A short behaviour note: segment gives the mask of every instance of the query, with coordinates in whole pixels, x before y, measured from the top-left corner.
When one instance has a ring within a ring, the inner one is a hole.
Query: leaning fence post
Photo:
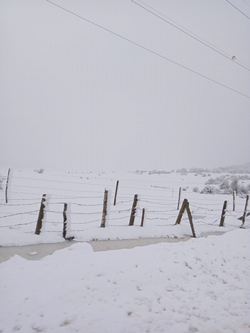
[[[45,205],[46,199],[46,194],[43,194],[39,213],[36,227],[35,234],[39,235],[41,231],[42,226],[42,222],[44,218]]]
[[[196,236],[193,223],[192,218],[191,212],[189,207],[189,203],[187,200],[186,207],[186,208],[190,224],[194,239],[195,237],[196,239]]]
[[[106,221],[107,211],[108,195],[108,190],[105,189],[104,194],[103,209],[102,219],[101,224],[101,228],[105,228]]]
[[[136,193],[134,196],[133,206],[132,207],[130,219],[129,224],[129,226],[133,226],[134,224],[135,217],[136,213],[136,208],[138,200],[138,196]]]
[[[115,193],[114,200],[114,205],[116,205],[117,192],[118,190],[119,180],[117,180]]]
[[[182,206],[179,212],[175,225],[180,224],[182,217],[183,214],[185,210],[187,202],[187,198],[186,200],[185,198],[182,204]]]
[[[181,195],[181,188],[180,186],[179,191],[178,202],[177,206],[177,210],[179,210],[180,201]]]
[[[220,224],[219,226],[222,227],[224,226],[224,223],[226,211],[227,205],[227,201],[225,201],[223,205],[221,217]]]
[[[243,215],[242,219],[242,223],[241,227],[245,226],[244,225],[247,212],[248,201],[249,199],[249,195],[246,196],[246,201]]]
[[[145,208],[143,208],[142,211],[141,226],[142,227],[143,227],[145,214]]]

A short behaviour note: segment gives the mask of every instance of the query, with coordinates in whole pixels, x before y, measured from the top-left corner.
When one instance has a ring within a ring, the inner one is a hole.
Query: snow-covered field
[[[16,256],[0,265],[0,288],[1,292],[0,329],[1,333],[18,332],[28,333],[41,332],[87,332],[91,333],[104,332],[114,333],[169,332],[184,333],[191,332],[212,333],[225,332],[246,333],[250,331],[249,307],[250,295],[250,245],[249,241],[250,230],[239,229],[227,233],[222,236],[212,236],[171,244],[165,243],[132,249],[103,252],[93,252],[89,244],[79,243],[37,261],[29,261]]]
[[[184,242],[174,243],[164,243],[131,249],[101,252],[93,252],[91,245],[84,243],[77,243],[36,261],[29,261],[17,255],[0,264],[0,333],[19,332],[27,333],[42,332],[100,332],[119,333],[164,332],[189,333],[250,332],[249,306],[250,296],[250,240],[249,217],[247,217],[244,229],[240,229],[241,221],[237,219],[242,215],[246,199],[236,196],[236,208],[233,213],[232,195],[193,193],[193,187],[203,188],[208,177],[175,174],[157,175],[126,173],[60,174],[27,172],[15,170],[8,195],[9,201],[5,204],[4,191],[1,191],[0,234],[0,246],[65,242],[62,236],[63,220],[62,212],[64,202],[71,203],[71,230],[67,233],[80,241],[118,239],[132,239],[160,237],[184,237],[192,234],[186,213],[180,225],[176,226],[178,194],[180,186],[182,190],[181,202],[188,198],[197,237]],[[34,235],[42,194],[51,194],[50,202],[46,207],[46,214],[41,235]],[[104,188],[113,190],[111,197],[106,228],[100,228]],[[134,193],[140,196],[134,226],[128,226]],[[224,227],[219,227],[222,207],[226,199],[228,203]],[[120,181],[116,206],[112,205],[116,180]],[[227,232],[221,236],[198,237],[203,233],[222,231]],[[142,208],[147,210],[144,226],[140,228]]]
[[[5,204],[5,195],[4,190],[0,191],[0,245],[5,246],[21,245],[41,243],[59,242],[64,241],[62,237],[63,225],[63,213],[64,203],[68,203],[71,208],[71,216],[67,216],[71,221],[71,225],[68,229],[67,237],[74,236],[75,240],[88,241],[97,239],[104,240],[128,239],[162,237],[183,237],[192,234],[187,215],[184,215],[180,225],[176,226],[175,222],[178,215],[177,205],[178,201],[179,188],[182,188],[180,207],[184,198],[188,199],[193,219],[195,231],[197,236],[207,232],[224,231],[233,230],[242,224],[238,219],[243,213],[246,199],[236,195],[235,210],[233,212],[233,196],[218,194],[201,194],[192,191],[195,186],[201,191],[209,178],[215,178],[219,175],[210,174],[205,176],[192,174],[183,175],[174,173],[157,175],[128,173],[73,173],[55,174],[47,172],[40,174],[33,171],[24,171],[14,170],[8,193],[8,204]],[[50,200],[46,207],[46,212],[41,235],[34,234],[42,196],[44,194],[50,195]],[[105,228],[100,228],[102,217],[104,188],[111,190],[109,197],[110,204]],[[139,198],[134,226],[128,226],[135,193]],[[224,228],[219,227],[223,203],[226,199],[228,203]],[[119,180],[119,185],[116,206],[113,205],[115,189],[117,180]],[[143,227],[141,227],[142,208],[147,209]],[[6,175],[8,170],[1,170],[1,175]],[[249,226],[249,216],[244,225]],[[250,181],[246,180],[243,185],[247,185]]]

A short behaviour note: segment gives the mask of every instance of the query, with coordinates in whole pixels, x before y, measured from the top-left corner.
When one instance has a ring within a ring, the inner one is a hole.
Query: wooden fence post
[[[247,212],[248,201],[249,199],[249,194],[248,196],[247,194],[246,199],[245,207],[242,219],[242,223],[241,227],[245,226],[244,225]]]
[[[181,197],[181,188],[180,186],[179,191],[178,202],[177,206],[177,210],[179,210],[180,201]]]
[[[114,200],[114,207],[116,204],[117,192],[118,190],[119,180],[117,180],[115,193]]]
[[[43,194],[41,203],[40,208],[40,209],[37,222],[35,234],[40,235],[41,230],[42,226],[42,222],[44,217],[45,204],[46,200],[46,194]]]
[[[66,238],[67,230],[67,203],[64,203],[63,218],[63,236],[64,240]]]
[[[134,224],[135,217],[136,213],[136,208],[138,200],[138,196],[136,193],[134,196],[133,206],[132,207],[130,219],[129,226],[133,226]]]
[[[189,207],[189,203],[187,200],[186,207],[186,208],[190,224],[194,239],[195,237],[196,239],[196,236],[193,223],[192,218],[191,212]]]
[[[8,202],[8,189],[9,181],[10,173],[10,169],[8,169],[7,180],[6,181],[5,196],[5,201],[7,205]]]
[[[182,206],[179,212],[175,225],[180,224],[182,217],[183,214],[185,210],[187,202],[187,198],[186,200],[185,198],[182,204]]]
[[[143,208],[142,211],[141,226],[142,227],[143,227],[145,214],[145,208]]]
[[[107,211],[108,195],[108,190],[105,189],[104,194],[103,209],[102,220],[101,224],[101,228],[105,228],[106,221]]]
[[[225,201],[223,205],[221,217],[220,224],[219,226],[222,227],[224,226],[224,223],[226,211],[227,205],[227,201]]]
[[[233,211],[235,211],[235,191],[233,191]]]

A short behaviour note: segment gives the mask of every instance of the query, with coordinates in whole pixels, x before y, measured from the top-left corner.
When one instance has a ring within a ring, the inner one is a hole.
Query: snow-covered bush
[[[223,175],[214,179],[215,178],[210,178],[205,184],[205,185],[220,184],[225,180],[226,176],[224,175]]]
[[[213,186],[205,186],[200,193],[203,194],[219,194],[220,192],[221,191],[217,189]]]
[[[238,194],[243,194],[244,195],[248,194],[249,191],[248,188],[243,185],[239,185],[238,188]]]
[[[224,191],[221,193],[225,194],[229,194],[228,195],[233,193],[233,190],[230,185],[228,180],[226,179],[220,184],[219,188]]]
[[[199,192],[199,188],[198,187],[194,187],[193,190],[193,192],[198,193]]]

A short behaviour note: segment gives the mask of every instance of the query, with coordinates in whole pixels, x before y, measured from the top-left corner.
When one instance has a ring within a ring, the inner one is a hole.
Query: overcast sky
[[[244,163],[250,160],[250,0],[230,0],[231,4],[225,0],[144,0],[138,3],[184,30],[223,53],[222,55],[162,20],[129,0],[53,0],[58,5],[154,52],[150,52],[127,41],[43,0],[0,0],[0,29],[1,33],[0,68],[1,132],[0,155],[2,167],[23,168],[44,168],[66,170],[102,170],[169,169],[181,167],[213,167]],[[171,60],[211,79],[211,81],[175,64]]]

